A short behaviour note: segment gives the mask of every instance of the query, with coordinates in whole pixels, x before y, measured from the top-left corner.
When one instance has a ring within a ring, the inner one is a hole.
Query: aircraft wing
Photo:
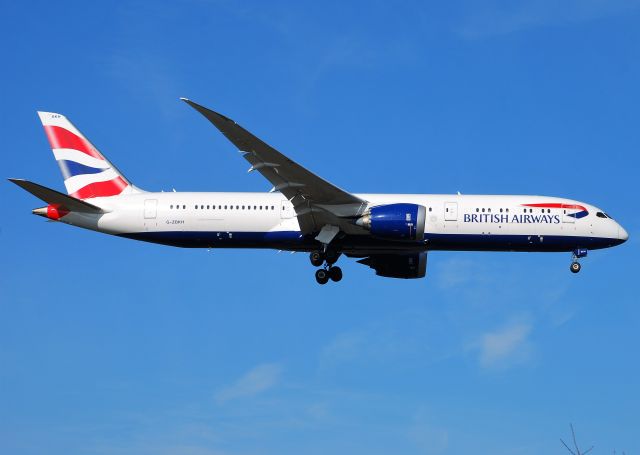
[[[235,121],[185,98],[180,98],[203,115],[235,145],[251,165],[249,172],[258,170],[273,186],[272,191],[279,191],[293,203],[302,232],[306,234],[318,233],[326,225],[338,226],[344,233],[362,230],[350,221],[361,214],[367,205],[365,201],[337,187],[311,172],[279,152],[240,126]]]

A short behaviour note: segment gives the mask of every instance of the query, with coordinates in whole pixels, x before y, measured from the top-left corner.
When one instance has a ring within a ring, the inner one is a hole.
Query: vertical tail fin
[[[38,112],[41,121],[57,162],[63,175],[65,186],[69,195],[75,198],[82,199],[115,196],[129,192],[135,191],[135,187],[117,170],[66,117],[60,114],[47,112]]]

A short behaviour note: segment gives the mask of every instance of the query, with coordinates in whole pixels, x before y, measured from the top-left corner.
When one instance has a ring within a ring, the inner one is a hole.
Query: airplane
[[[603,210],[589,204],[564,198],[540,196],[436,194],[358,194],[347,192],[311,172],[267,144],[227,117],[185,98],[180,98],[210,122],[231,142],[250,165],[248,172],[257,171],[274,186],[269,192],[147,192],[135,186],[64,116],[57,113],[37,112],[63,176],[67,194],[21,179],[8,179],[49,205],[33,210],[33,214],[70,225],[131,239],[179,247],[202,248],[264,248],[308,253],[318,284],[341,281],[343,272],[335,263],[343,255],[371,268],[378,276],[408,279],[425,277],[428,251],[476,251],[569,252],[572,256],[570,271],[577,274],[581,268],[579,259],[587,257],[588,251],[621,245],[629,238],[625,229]]]

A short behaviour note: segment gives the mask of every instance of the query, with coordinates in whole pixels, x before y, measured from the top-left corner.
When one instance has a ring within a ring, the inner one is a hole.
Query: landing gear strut
[[[313,251],[310,255],[310,262],[316,267],[323,267],[315,271],[315,277],[317,282],[322,285],[326,284],[330,280],[336,282],[340,281],[342,279],[343,275],[341,268],[333,265],[338,260],[340,253],[332,249],[328,249],[325,251]]]
[[[578,259],[586,257],[588,253],[587,249],[577,249],[573,251],[572,256],[572,262],[570,266],[570,270],[572,273],[576,273],[580,272],[581,268],[581,266],[579,262],[578,263]]]

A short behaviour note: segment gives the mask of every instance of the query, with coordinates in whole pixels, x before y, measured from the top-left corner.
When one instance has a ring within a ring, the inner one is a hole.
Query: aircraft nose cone
[[[619,225],[618,228],[618,238],[623,242],[625,242],[628,238],[629,237],[627,232],[623,227]]]

